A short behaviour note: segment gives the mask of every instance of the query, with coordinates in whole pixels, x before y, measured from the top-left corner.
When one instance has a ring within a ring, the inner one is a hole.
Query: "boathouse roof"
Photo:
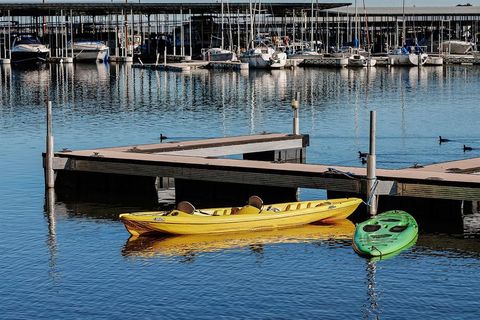
[[[364,10],[363,8],[357,8],[357,11],[363,15],[366,12],[368,16],[401,16],[404,14],[410,16],[476,16],[480,16],[480,6],[449,6],[447,7],[405,7],[404,9],[401,7],[368,7]],[[346,7],[328,9],[328,11],[343,14],[355,15],[355,7],[351,6],[347,7]]]
[[[46,16],[59,14],[61,10],[76,15],[83,15],[98,16],[112,14],[121,14],[123,9],[129,12],[147,14],[172,14],[179,13],[180,9],[188,11],[189,9],[194,14],[209,14],[221,12],[221,2],[194,2],[190,2],[174,3],[176,2],[142,3],[134,3],[130,2],[126,3],[83,3],[79,2],[73,3],[0,3],[0,14],[6,16],[9,11],[11,16]],[[294,10],[298,11],[311,9],[312,4],[309,0],[304,2],[296,3],[267,2],[262,4],[262,10],[268,13],[276,15],[283,15],[286,13],[290,13]],[[350,5],[352,3],[336,3],[321,2],[314,3],[315,9],[320,10],[332,9]],[[243,13],[249,6],[249,2],[228,2],[229,11],[234,12],[238,10]]]

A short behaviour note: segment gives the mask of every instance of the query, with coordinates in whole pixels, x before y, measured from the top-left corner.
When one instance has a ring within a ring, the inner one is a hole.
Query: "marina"
[[[480,57],[476,47],[479,31],[480,10],[478,6],[457,6],[450,8],[418,7],[390,8],[362,7],[348,3],[328,3],[310,2],[290,4],[278,3],[212,3],[179,4],[135,3],[126,1],[125,3],[83,3],[0,4],[0,16],[2,23],[0,30],[0,60],[2,64],[19,63],[14,41],[15,37],[23,35],[37,38],[38,43],[49,47],[40,59],[65,63],[108,60],[120,63],[156,63],[178,56],[191,60],[228,61],[236,59],[251,63],[254,68],[280,68],[297,65],[339,67],[348,66],[344,59],[356,52],[361,56],[381,57],[382,65],[418,65],[416,50],[421,50],[421,64],[425,63],[429,55],[434,55],[429,64],[480,64]],[[283,62],[270,63],[284,54]],[[285,64],[284,60],[289,58],[301,60]],[[261,59],[257,59],[262,47],[265,52]],[[404,59],[406,53],[410,54],[409,60]],[[249,57],[256,49],[255,58]]]
[[[478,319],[480,279],[480,139],[478,130],[480,73],[477,50],[479,9],[477,3],[446,7],[423,7],[420,2],[398,1],[393,8],[369,7],[373,1],[342,3],[262,3],[258,2],[166,3],[121,0],[102,3],[0,3],[0,215],[2,219],[0,309],[1,319],[130,319],[134,318],[199,319]],[[27,36],[24,49],[32,63],[11,58],[14,37]]]

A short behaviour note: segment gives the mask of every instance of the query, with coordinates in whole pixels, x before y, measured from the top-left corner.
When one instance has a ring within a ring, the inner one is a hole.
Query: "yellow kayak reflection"
[[[129,238],[124,247],[121,253],[125,256],[151,257],[158,256],[183,256],[192,254],[218,251],[259,245],[283,243],[299,243],[319,240],[338,239],[343,240],[352,239],[355,228],[354,224],[350,220],[343,219],[327,224],[311,224],[298,227],[265,231],[235,233],[215,234],[210,235],[206,234],[185,235],[161,237],[149,237],[145,236],[137,237],[133,236]]]

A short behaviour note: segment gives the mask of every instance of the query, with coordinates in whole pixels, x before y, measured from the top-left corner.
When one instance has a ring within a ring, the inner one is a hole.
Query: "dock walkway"
[[[266,134],[260,135],[153,144],[110,148],[55,152],[54,171],[70,171],[150,177],[169,177],[177,179],[267,186],[272,187],[325,189],[331,191],[360,194],[366,194],[367,189],[366,169],[361,167],[350,167],[319,164],[290,163],[287,151],[291,151],[291,159],[304,159],[304,153],[299,156],[298,150],[303,150],[308,144],[308,136],[281,134]],[[395,169],[376,169],[378,182],[377,194],[400,197],[417,197],[437,199],[480,201],[480,158],[469,159],[436,164],[417,168]],[[227,155],[248,153],[273,155],[270,162],[264,159],[243,157],[245,159],[254,159],[249,161],[234,159],[219,158]],[[278,156],[282,151],[284,156]]]

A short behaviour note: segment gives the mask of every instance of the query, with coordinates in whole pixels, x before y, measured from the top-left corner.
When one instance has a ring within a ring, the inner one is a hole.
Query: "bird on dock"
[[[469,146],[463,145],[463,151],[466,152],[464,151],[469,151],[473,150],[473,148]]]
[[[442,136],[439,136],[439,143],[441,144],[442,143],[451,141],[451,140],[446,138],[442,138]]]
[[[364,153],[360,151],[358,151],[359,157],[359,158],[363,158],[367,157],[368,153]]]
[[[160,134],[160,138],[159,136],[160,140],[161,143],[162,141],[168,139],[168,137],[163,135],[164,134]]]

